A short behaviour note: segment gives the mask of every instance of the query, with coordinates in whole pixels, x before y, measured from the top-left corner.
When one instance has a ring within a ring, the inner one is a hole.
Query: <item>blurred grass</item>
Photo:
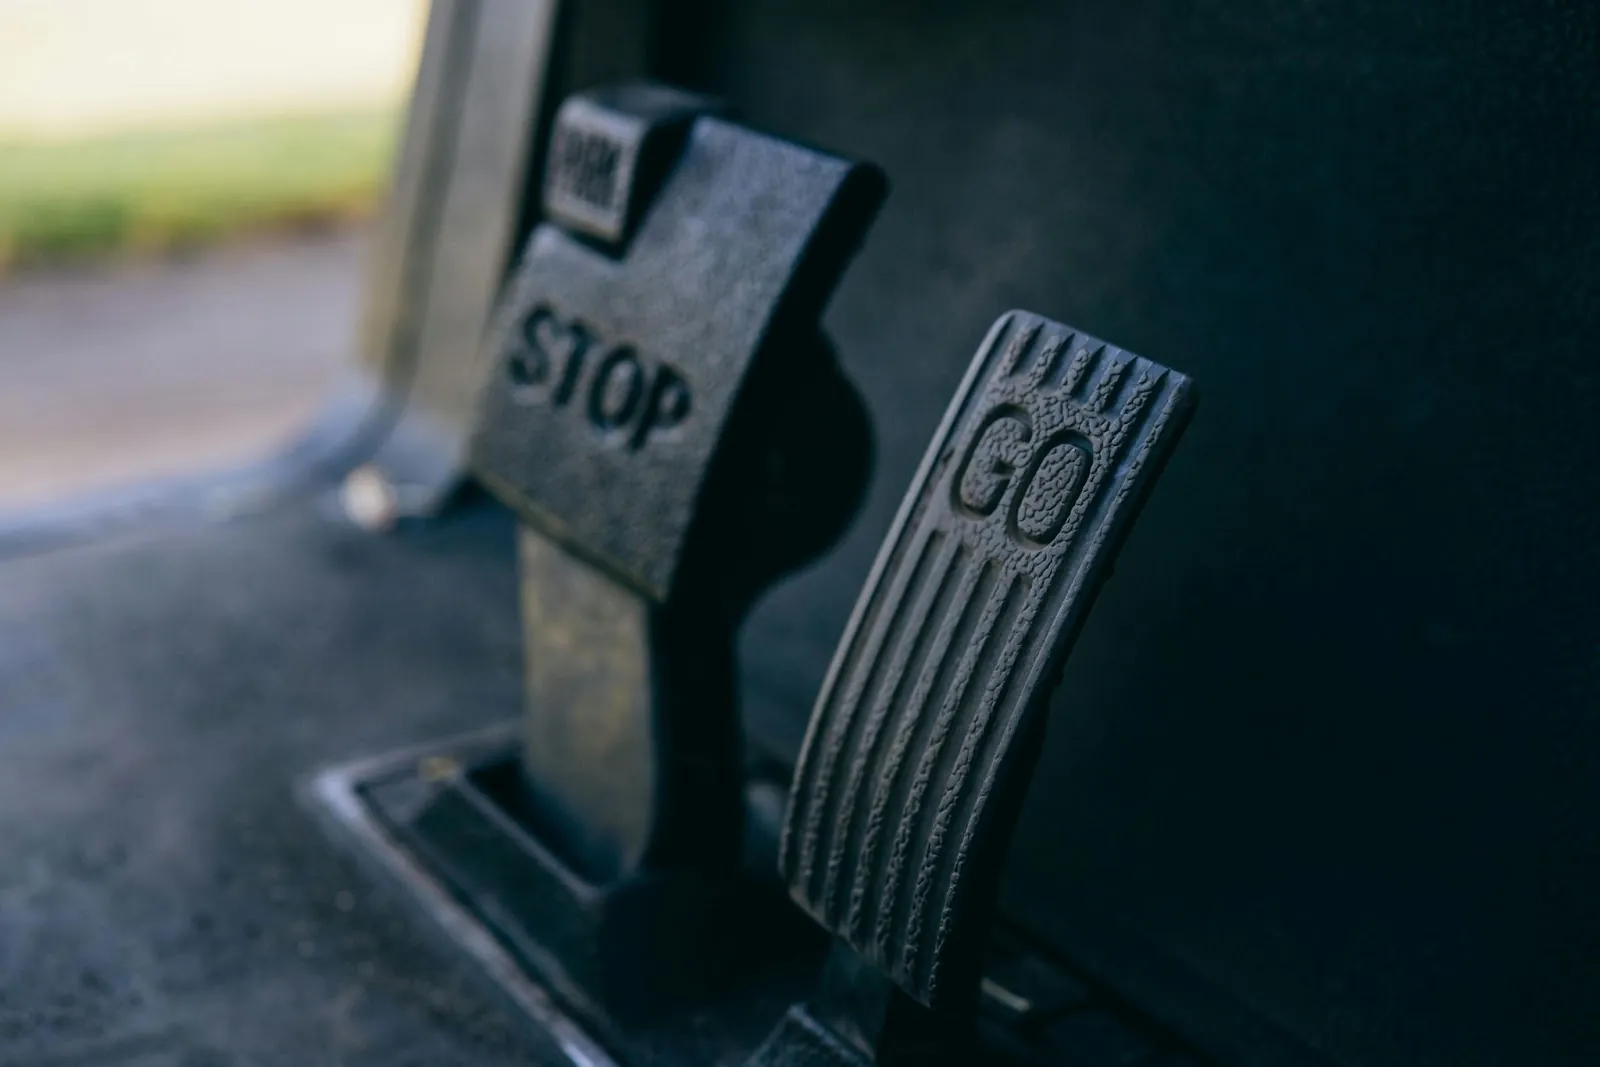
[[[216,242],[243,232],[328,225],[368,213],[385,184],[398,130],[398,110],[378,110],[256,119],[182,130],[121,133],[76,141],[0,141],[0,271],[26,265],[79,261],[112,253],[169,251]]]

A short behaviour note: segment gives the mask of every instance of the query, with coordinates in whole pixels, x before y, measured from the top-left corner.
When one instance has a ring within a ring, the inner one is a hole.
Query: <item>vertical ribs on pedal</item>
[[[1037,315],[1012,311],[993,325],[936,433],[859,600],[817,701],[796,770],[781,848],[781,864],[793,898],[847,950],[933,1015],[969,1012],[977,994],[979,959],[1000,865],[1037,753],[1047,703],[1074,640],[1132,521],[1187,422],[1194,396],[1186,376]]]

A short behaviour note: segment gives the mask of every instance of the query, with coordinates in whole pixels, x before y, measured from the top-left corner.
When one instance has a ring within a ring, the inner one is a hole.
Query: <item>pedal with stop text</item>
[[[853,515],[869,475],[871,437],[864,406],[840,370],[816,320],[887,191],[876,169],[788,143],[721,118],[714,102],[660,86],[635,84],[578,95],[565,102],[554,123],[544,188],[545,215],[516,264],[486,334],[492,357],[470,450],[475,475],[517,515],[526,702],[518,729],[444,742],[344,771],[341,788],[406,857],[416,896],[448,896],[585,1024],[615,1044],[634,1022],[702,997],[803,925],[788,916],[779,885],[744,861],[746,765],[740,733],[734,639],[744,613],[764,587],[827,549]],[[817,419],[834,428],[824,441],[809,432]]]

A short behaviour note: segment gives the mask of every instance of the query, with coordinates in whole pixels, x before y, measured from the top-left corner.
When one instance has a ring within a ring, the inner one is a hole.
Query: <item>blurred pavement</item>
[[[0,280],[0,509],[22,507],[132,480],[197,472],[257,457],[306,423],[355,349],[364,241],[358,233],[282,239],[210,252],[182,261],[132,263]]]

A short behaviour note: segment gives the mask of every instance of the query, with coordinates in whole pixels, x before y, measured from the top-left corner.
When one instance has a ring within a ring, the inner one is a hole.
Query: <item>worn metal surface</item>
[[[524,716],[524,768],[531,787],[546,800],[544,828],[574,867],[591,879],[606,879],[639,865],[643,844],[653,838],[664,768],[658,768],[659,747],[653,744],[654,686],[649,655],[652,628],[649,603],[594,569],[570,560],[560,547],[524,527],[519,533],[519,575],[524,633],[524,676],[529,700],[540,702]],[[725,739],[709,756],[731,762],[737,758]],[[704,827],[721,840],[727,827]],[[729,841],[717,840],[718,852],[730,847]],[[720,664],[731,673],[731,662]]]
[[[356,842],[368,854],[393,854],[405,860],[387,872],[498,984],[545,1026],[553,1006],[624,1062],[732,1062],[756,1044],[773,1019],[806,983],[821,947],[798,915],[747,907],[747,887],[706,872],[671,871],[594,884],[565,865],[519,819],[517,740],[510,729],[454,737],[333,770],[322,779],[344,781],[352,815],[371,825],[369,839]],[[671,988],[664,992],[649,979],[658,960],[672,960]],[[590,921],[572,921],[577,906],[587,909]]]
[[[748,1067],[870,1067],[870,1060],[846,1044],[825,1026],[813,1018],[805,1006],[798,1004],[789,1010],[774,1031],[750,1059]]]
[[[451,887],[430,878],[426,868],[391,837],[380,811],[369,803],[366,793],[398,764],[413,776],[434,785],[458,772],[432,744],[394,753],[384,758],[339,765],[320,772],[306,785],[306,799],[327,819],[332,830],[355,845],[372,866],[405,885],[427,917],[447,931],[452,941],[490,976],[505,999],[528,1018],[575,1067],[614,1067],[615,1061],[593,1036],[561,1009],[547,989],[531,978],[510,952],[476,921],[476,917],[451,894]],[[512,733],[505,723],[472,734],[470,744],[503,746]]]

